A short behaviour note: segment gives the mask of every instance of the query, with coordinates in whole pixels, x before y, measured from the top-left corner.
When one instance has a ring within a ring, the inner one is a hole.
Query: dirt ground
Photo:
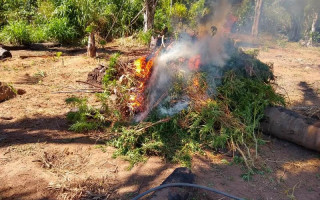
[[[128,171],[129,163],[119,158],[112,159],[113,148],[104,146],[100,139],[105,134],[98,132],[92,132],[88,134],[80,134],[68,131],[68,124],[65,118],[66,114],[70,109],[65,103],[65,99],[74,95],[88,97],[91,102],[95,103],[95,95],[88,93],[67,93],[88,88],[87,85],[77,83],[76,80],[86,80],[88,72],[94,69],[98,63],[103,63],[113,53],[119,51],[125,59],[131,59],[147,53],[145,48],[132,46],[122,47],[127,41],[120,41],[109,45],[99,52],[99,59],[91,59],[86,57],[84,48],[73,52],[67,49],[54,49],[50,51],[41,51],[19,50],[12,51],[13,58],[5,61],[0,61],[0,82],[11,83],[14,87],[26,90],[26,94],[4,102],[0,104],[0,199],[129,199],[142,192],[159,185],[179,165],[167,163],[158,157],[151,157],[146,163],[142,163]],[[254,175],[247,174],[245,169],[240,165],[235,163],[232,158],[222,154],[195,155],[193,159],[192,171],[196,176],[196,183],[223,191],[242,198],[260,200],[264,199],[269,200],[302,199],[315,200],[320,199],[320,154],[281,140],[265,136],[266,144],[260,148],[260,158],[264,167]],[[281,44],[273,43],[259,45],[260,53],[259,57],[262,61],[274,63],[274,72],[277,78],[277,91],[285,95],[288,102],[288,106],[306,115],[315,116],[320,104],[320,48],[307,48],[301,47],[297,44]],[[200,191],[194,199],[227,199]],[[32,57],[21,60],[20,56],[31,55],[55,55],[58,51],[63,51],[62,56]]]

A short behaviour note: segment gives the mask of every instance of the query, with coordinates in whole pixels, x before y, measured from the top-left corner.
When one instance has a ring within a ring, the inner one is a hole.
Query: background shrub
[[[30,25],[28,25],[26,21],[11,21],[1,30],[0,37],[0,38],[2,41],[17,45],[23,45],[30,44],[31,40],[31,29]]]
[[[76,37],[77,37],[77,33],[73,26],[70,25],[67,18],[54,18],[45,26],[47,26],[46,31],[47,36],[51,39],[59,42],[65,44],[69,44],[75,41]]]

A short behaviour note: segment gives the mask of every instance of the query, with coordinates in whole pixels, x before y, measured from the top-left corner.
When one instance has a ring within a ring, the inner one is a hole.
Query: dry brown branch
[[[84,81],[77,80],[76,82],[79,83],[81,83],[89,85],[95,87],[95,88],[104,89],[103,87],[97,85]]]
[[[170,116],[169,118],[166,118],[161,120],[154,123],[152,123],[148,125],[147,126],[142,128],[136,131],[139,132],[144,131],[145,130],[156,125],[167,122],[171,120]]]
[[[48,58],[56,56],[54,55],[26,55],[24,56],[23,55],[19,56],[20,59],[35,58]]]
[[[105,92],[102,90],[98,90],[88,91],[88,89],[84,90],[80,90],[68,91],[63,91],[53,92],[50,94],[54,94],[69,93],[101,93]]]

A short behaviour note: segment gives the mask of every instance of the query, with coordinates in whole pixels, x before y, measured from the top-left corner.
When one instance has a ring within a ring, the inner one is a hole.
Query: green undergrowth
[[[197,153],[201,153],[205,150],[217,151],[218,150],[231,150],[238,151],[244,159],[246,165],[249,169],[254,167],[254,163],[255,155],[251,155],[250,148],[258,151],[259,135],[259,123],[263,117],[265,108],[271,105],[283,105],[284,101],[282,97],[276,94],[271,86],[255,78],[251,79],[236,75],[233,71],[226,73],[222,84],[218,89],[218,93],[216,98],[208,100],[199,111],[190,107],[169,119],[169,120],[162,123],[155,110],[146,122],[130,126],[121,127],[118,131],[121,133],[119,137],[108,143],[117,148],[115,156],[122,156],[131,162],[132,166],[138,162],[145,160],[149,156],[160,156],[169,161],[178,162],[185,166],[190,167],[191,163],[192,154]],[[151,123],[161,122],[155,125]]]
[[[71,98],[66,99],[66,103],[71,106],[77,108],[77,110],[75,111],[70,112],[67,114],[67,118],[72,124],[69,129],[69,130],[77,132],[85,132],[93,130],[97,130],[101,128],[106,124],[105,119],[105,117],[101,114],[99,110],[89,105],[88,104],[86,99],[83,99],[75,97],[71,97]]]
[[[258,156],[258,146],[261,142],[259,131],[259,125],[264,116],[264,110],[268,106],[285,104],[283,97],[275,93],[271,83],[273,76],[271,65],[265,64],[256,59],[257,54],[248,54],[237,50],[229,60],[223,72],[223,78],[214,95],[201,102],[191,102],[188,108],[173,116],[162,116],[156,107],[144,122],[136,123],[131,122],[132,116],[120,114],[116,117],[110,117],[118,107],[118,113],[121,113],[120,105],[127,102],[126,92],[131,86],[128,80],[125,85],[109,83],[117,81],[111,78],[116,74],[116,60],[114,56],[111,60],[111,71],[106,73],[104,80],[106,91],[100,99],[105,110],[104,114],[86,104],[86,100],[72,99],[68,101],[79,108],[77,112],[70,113],[67,117],[75,123],[69,128],[74,131],[87,131],[104,127],[107,120],[109,126],[107,135],[112,135],[106,144],[116,147],[115,157],[121,157],[130,162],[131,167],[140,162],[146,161],[149,156],[159,156],[170,162],[180,163],[184,166],[191,167],[192,155],[196,153],[201,154],[208,150],[214,152],[218,150],[239,152],[245,166],[252,172],[255,167],[255,161]],[[113,106],[109,103],[110,95],[115,88],[120,96]],[[199,76],[199,83],[205,82],[205,76]],[[171,94],[180,94],[182,88],[176,87],[180,90]],[[200,91],[194,94],[201,94]]]

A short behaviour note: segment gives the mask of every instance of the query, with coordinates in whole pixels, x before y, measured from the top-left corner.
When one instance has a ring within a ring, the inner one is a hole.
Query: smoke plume
[[[232,6],[227,1],[221,0],[211,4],[212,14],[206,22],[199,24],[197,38],[187,33],[181,33],[178,40],[161,52],[157,58],[154,65],[153,70],[147,89],[147,95],[148,93],[146,109],[143,113],[141,113],[136,117],[136,121],[140,121],[146,118],[149,113],[156,107],[159,107],[159,111],[164,115],[172,115],[177,113],[186,108],[189,104],[189,98],[185,96],[181,97],[179,101],[174,105],[168,108],[164,107],[162,102],[170,101],[170,97],[165,98],[172,87],[174,81],[179,74],[183,74],[184,79],[189,79],[193,73],[200,72],[204,72],[207,76],[207,82],[210,91],[214,91],[220,79],[215,79],[215,77],[220,76],[220,72],[226,61],[229,57],[225,45],[228,38],[226,36],[225,25]],[[200,56],[201,62],[199,69],[190,68],[190,66],[187,61],[197,56]],[[212,32],[212,27],[217,27],[217,32],[213,37]],[[181,60],[186,60],[186,62],[181,62],[179,65],[175,64]]]

